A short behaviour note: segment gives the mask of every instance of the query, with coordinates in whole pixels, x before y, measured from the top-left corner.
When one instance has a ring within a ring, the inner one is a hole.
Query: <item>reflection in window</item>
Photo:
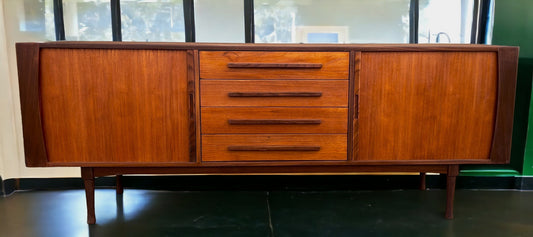
[[[125,41],[164,41],[185,42],[185,37],[183,5],[182,0],[159,0],[145,1],[121,0],[121,9],[122,39]]]
[[[63,0],[63,8],[65,32],[66,40],[97,41],[111,41],[112,39],[111,17],[110,0]]]
[[[254,0],[255,42],[260,43],[366,43],[409,43],[409,8],[410,0],[360,0],[356,1],[350,0]]]
[[[194,0],[194,7],[195,11],[196,39],[197,42],[225,42],[244,43],[244,1],[240,0]]]
[[[54,24],[53,1],[51,0],[9,0],[4,2],[4,6],[6,19],[16,21],[18,25],[18,31],[27,33],[35,37],[35,40],[55,40],[55,28]]]
[[[474,0],[420,0],[419,11],[419,43],[470,43],[472,26]]]

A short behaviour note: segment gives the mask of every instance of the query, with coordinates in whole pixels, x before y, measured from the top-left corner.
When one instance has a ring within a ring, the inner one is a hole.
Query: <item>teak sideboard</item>
[[[94,196],[94,178],[107,175],[140,174],[168,174],[378,172],[430,172],[447,174],[447,189],[446,218],[453,219],[453,197],[460,164],[500,164],[509,163],[518,55],[518,47],[477,45],[395,45],[251,44],[151,43],[81,42],[50,42],[46,43],[17,43],[17,54],[26,166],[31,167],[81,166],[87,200],[88,223],[95,223]]]

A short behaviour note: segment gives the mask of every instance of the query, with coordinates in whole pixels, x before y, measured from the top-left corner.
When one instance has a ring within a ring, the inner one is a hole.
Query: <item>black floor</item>
[[[0,198],[0,236],[12,237],[27,236],[66,236],[70,237],[85,236],[485,236],[496,236],[501,237],[516,236],[533,237],[533,192],[456,190],[455,220],[444,220],[445,190],[351,191],[323,191],[317,192],[283,191],[264,192],[260,191],[196,191],[192,192],[174,191],[125,190],[124,196],[116,196],[113,189],[96,189],[96,211],[97,225],[86,225],[85,195],[83,190],[18,192],[5,198]]]

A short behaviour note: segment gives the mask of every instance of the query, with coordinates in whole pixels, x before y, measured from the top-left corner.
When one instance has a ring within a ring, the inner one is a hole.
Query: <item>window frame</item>
[[[487,39],[487,32],[491,24],[490,19],[493,18],[492,13],[494,0],[474,0],[472,29],[470,44],[486,44],[491,41]],[[185,42],[196,42],[195,35],[194,0],[183,0],[183,4],[185,31]],[[245,43],[255,43],[254,5],[254,0],[244,0],[244,23]],[[410,0],[409,19],[409,44],[418,44],[419,12],[419,0]],[[122,41],[122,29],[120,9],[120,0],[110,0],[112,35],[113,41]],[[65,35],[62,0],[53,0],[54,18],[56,41],[65,41]]]

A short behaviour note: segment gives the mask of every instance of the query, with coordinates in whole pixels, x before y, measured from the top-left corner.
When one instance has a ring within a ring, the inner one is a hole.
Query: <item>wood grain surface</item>
[[[273,107],[204,107],[201,109],[202,117],[201,125],[202,127],[202,134],[242,133],[347,133],[347,108],[309,108],[301,107],[295,108]],[[273,124],[269,125],[265,124],[249,125],[236,125],[229,122],[231,120],[320,120],[320,123],[310,124],[289,124],[277,125]]]
[[[518,47],[474,44],[445,44],[441,43],[435,44],[296,44],[292,43],[288,44],[274,43],[247,44],[237,43],[188,43],[166,42],[105,42],[85,41],[87,42],[73,41],[53,41],[39,44],[41,48],[61,48],[84,49],[139,49],[162,50],[182,50],[186,49],[205,50],[230,51],[238,51],[242,50],[253,51],[290,51],[294,52],[319,51],[342,51],[346,52],[351,50],[365,52],[467,52],[477,52],[481,51],[486,52],[490,51],[495,52],[503,48],[516,48]]]
[[[496,111],[495,129],[493,139],[492,148],[490,156],[491,160],[495,163],[505,164],[510,162],[513,132],[514,106],[516,89],[518,66],[518,48],[507,47],[505,48],[501,48],[498,52],[498,93]]]
[[[360,74],[359,103],[359,155],[358,160],[396,160],[459,159],[489,159],[494,128],[497,90],[497,54],[493,52],[435,52],[413,53],[391,52],[393,53],[362,53]]]
[[[201,80],[200,84],[201,88],[202,106],[330,106],[347,107],[348,101],[348,80]],[[262,96],[230,96],[229,93],[271,93],[271,97],[265,94]],[[290,96],[286,93],[296,93],[298,92],[320,93],[320,96]]]
[[[261,52],[239,51],[200,51],[200,78],[211,79],[348,79],[349,53],[345,52]],[[303,65],[322,64],[320,68],[257,68],[234,68],[228,67],[228,63],[243,63],[255,65],[271,63],[273,64],[298,64]]]
[[[347,160],[347,136],[343,134],[298,135],[292,134],[264,134],[258,135],[255,134],[251,135],[202,135],[202,161],[250,161],[301,160]],[[236,147],[276,147],[319,147],[321,148],[308,151],[276,151],[265,149],[261,150],[257,149],[253,151],[233,151],[227,148]]]
[[[201,122],[200,124],[201,119],[200,106],[201,106],[200,99],[200,89],[199,66],[199,52],[197,49],[193,50],[193,60],[195,75],[194,81],[195,85],[194,91],[195,105],[194,111],[196,116],[195,115],[196,132],[195,130],[196,150],[196,164],[200,164],[201,162]]]
[[[349,108],[348,117],[349,115],[348,123],[349,121],[348,130],[348,143],[350,148],[348,152],[348,159],[352,161],[357,159],[359,152],[358,144],[359,140],[358,135],[358,128],[359,90],[359,83],[361,60],[361,52],[353,52],[353,50],[350,54],[351,59],[350,68],[350,74],[349,97]]]
[[[145,50],[94,50],[42,49],[41,54],[41,90],[44,132],[50,162],[168,162],[189,161],[189,105],[187,67],[187,55],[185,51]]]
[[[254,174],[260,173],[281,174],[309,173],[314,174],[321,174],[338,173],[353,174],[356,172],[419,172],[446,173],[448,169],[448,165],[361,165],[357,166],[347,165],[336,165],[337,161],[321,161],[307,162],[322,165],[310,165],[304,166],[291,164],[291,161],[285,161],[281,164],[277,162],[268,162],[261,162],[268,165],[257,165],[256,162],[207,162],[202,166],[178,167],[102,167],[94,168],[94,172],[96,177],[106,176],[120,174],[215,174],[231,174],[235,173]],[[239,164],[249,165],[254,164],[251,166],[239,166]]]
[[[39,44],[33,43],[22,44],[18,43],[16,44],[19,87],[23,134],[24,140],[24,148],[25,162],[27,167],[42,167],[47,166],[48,161],[46,148],[42,124],[41,107],[39,92],[39,68],[40,54]]]
[[[197,105],[199,104],[199,100],[196,97],[197,78],[198,74],[196,68],[197,63],[195,62],[195,58],[197,58],[197,52],[194,52],[194,50],[186,50],[187,56],[186,62],[187,64],[187,81],[188,111],[188,117],[189,129],[188,127],[189,135],[189,159],[192,163],[197,161],[197,150],[201,149],[197,145],[197,134],[196,129],[199,122],[196,118],[198,117]]]

